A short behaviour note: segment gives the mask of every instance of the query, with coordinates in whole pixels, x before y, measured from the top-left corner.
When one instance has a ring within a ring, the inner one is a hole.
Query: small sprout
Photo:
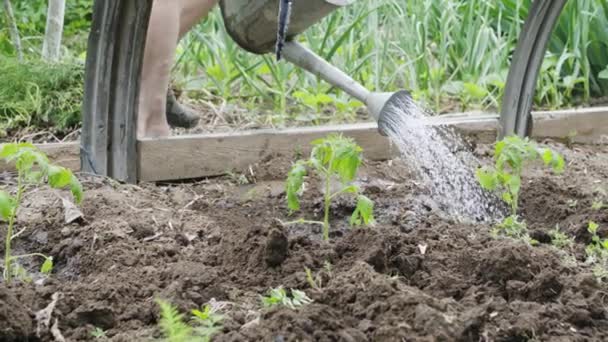
[[[370,199],[362,195],[358,187],[352,183],[356,176],[359,167],[362,161],[362,150],[352,139],[333,134],[325,138],[317,140],[312,143],[313,147],[310,158],[306,160],[299,160],[292,167],[287,176],[286,185],[287,202],[290,213],[300,210],[300,203],[299,198],[304,190],[304,178],[308,173],[308,168],[316,171],[323,179],[325,187],[324,192],[324,218],[323,222],[298,220],[291,223],[312,223],[322,225],[323,229],[323,237],[326,242],[329,238],[329,214],[331,202],[336,196],[346,193],[353,194],[357,199],[357,204],[350,220],[351,227],[362,224],[369,225],[374,222],[373,211],[374,204]],[[331,182],[334,178],[338,179],[343,186],[333,194],[331,190]]]
[[[327,273],[331,276],[332,274],[332,265],[330,261],[328,260],[327,259],[324,263],[324,267]]]
[[[309,268],[305,267],[306,279],[310,287],[314,289],[318,289],[319,287],[312,273],[312,272]]]
[[[211,341],[211,337],[221,329],[220,323],[224,318],[212,310],[211,306],[207,305],[202,310],[192,310],[194,328],[185,322],[185,317],[178,312],[177,308],[165,301],[157,299],[157,303],[160,307],[160,314],[159,327],[164,337],[164,341],[171,342],[189,342],[194,341],[207,342]]]
[[[604,205],[603,201],[594,201],[592,204],[592,209],[595,210],[600,210],[604,208],[605,207],[605,203]]]
[[[568,248],[572,247],[574,243],[573,239],[566,234],[560,231],[559,225],[558,227],[557,225],[555,229],[550,231],[549,234],[551,237],[551,241],[552,245],[559,249]]]
[[[569,199],[567,202],[568,206],[571,208],[576,208],[578,204],[578,200]]]
[[[585,249],[588,259],[592,263],[605,263],[608,259],[608,239],[601,239],[598,234],[599,225],[591,220],[588,224],[588,232],[592,235],[592,240],[590,244]]]
[[[532,245],[538,244],[538,242],[529,236],[526,224],[524,221],[520,221],[517,216],[508,216],[491,231],[492,235],[496,238],[502,235],[510,238],[522,240]]]
[[[193,328],[188,325],[184,322],[184,315],[180,314],[176,307],[165,301],[157,300],[157,303],[160,308],[160,315],[159,326],[161,331],[167,342],[185,342],[189,341],[193,335]]]
[[[218,314],[212,309],[211,305],[205,305],[202,311],[196,309],[192,310],[193,318],[197,326],[195,329],[196,335],[202,338],[202,341],[210,341],[212,336],[216,333],[220,331],[222,327],[220,323],[221,323],[224,317],[222,315]]]
[[[284,306],[294,310],[304,305],[312,303],[312,299],[307,296],[305,292],[297,290],[291,290],[291,298],[287,295],[287,291],[281,287],[269,290],[269,295],[262,297],[263,306],[267,307]]]
[[[53,258],[51,257],[47,257],[41,267],[41,268],[40,272],[44,274],[48,274],[52,271],[53,267]]]
[[[106,334],[106,332],[102,329],[98,327],[95,327],[94,330],[91,331],[90,335],[96,339],[102,339],[107,337]]]

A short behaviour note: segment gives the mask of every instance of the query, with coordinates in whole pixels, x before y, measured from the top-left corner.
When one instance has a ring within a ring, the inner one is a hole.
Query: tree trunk
[[[65,8],[65,0],[49,0],[48,5],[46,28],[45,37],[43,44],[42,57],[51,62],[54,62],[59,60],[61,52],[61,44],[63,32]]]
[[[12,41],[18,57],[19,61],[23,61],[23,54],[19,32],[14,15],[12,7],[10,0],[4,0],[4,8],[6,15],[7,25],[8,25]]]

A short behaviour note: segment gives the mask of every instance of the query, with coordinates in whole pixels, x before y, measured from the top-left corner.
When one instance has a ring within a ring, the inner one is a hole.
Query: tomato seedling
[[[357,197],[357,204],[350,220],[350,225],[370,224],[374,222],[373,211],[374,204],[369,198],[361,194],[359,188],[352,183],[356,177],[358,169],[362,161],[362,149],[351,139],[335,133],[327,137],[312,142],[313,148],[309,160],[298,160],[289,171],[286,183],[286,190],[288,206],[291,213],[300,209],[299,196],[303,193],[304,178],[307,174],[309,168],[317,172],[321,177],[324,183],[324,218],[323,222],[317,221],[298,220],[293,223],[309,223],[323,225],[323,237],[326,242],[329,238],[329,216],[331,201],[337,196],[344,193],[350,193]],[[332,193],[331,182],[332,178],[337,178],[341,184],[341,188]]]
[[[563,172],[565,164],[562,156],[556,152],[548,148],[542,148],[527,138],[521,138],[517,136],[512,136],[504,138],[495,145],[494,158],[495,164],[493,168],[481,168],[477,170],[476,175],[480,184],[484,189],[500,193],[502,200],[510,206],[510,215],[496,228],[508,236],[518,238],[527,237],[525,222],[519,220],[517,214],[522,174],[525,166],[534,161],[541,160],[556,173]]]
[[[14,163],[18,173],[16,195],[12,196],[4,191],[0,191],[0,221],[8,221],[5,243],[5,253],[3,277],[9,283],[15,275],[19,276],[24,274],[24,270],[13,264],[16,260],[29,257],[40,257],[44,259],[41,269],[41,273],[51,273],[53,266],[53,261],[52,257],[37,253],[15,256],[11,255],[11,242],[17,236],[13,233],[16,218],[27,184],[33,184],[37,185],[45,182],[53,188],[60,189],[69,187],[74,198],[77,203],[81,202],[83,194],[82,186],[70,170],[50,163],[46,155],[37,149],[34,145],[27,143],[13,143],[0,146],[0,159],[4,159],[8,163]]]

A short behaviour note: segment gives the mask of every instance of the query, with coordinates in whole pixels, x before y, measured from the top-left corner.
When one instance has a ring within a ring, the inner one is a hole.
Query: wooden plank
[[[165,139],[145,139],[140,141],[139,145],[140,167],[139,179],[145,181],[154,181],[159,180],[197,178],[202,175],[219,174],[234,170],[245,170],[248,166],[274,156],[284,156],[291,157],[297,152],[305,154],[309,153],[310,142],[333,132],[340,132],[355,139],[362,147],[367,158],[376,160],[390,158],[395,148],[390,146],[388,139],[378,134],[376,124],[360,124],[277,130],[265,130],[245,132],[230,134],[210,134],[202,136],[178,136]]]
[[[579,143],[608,143],[608,107],[593,107],[588,108],[569,110],[539,112],[533,113],[533,136],[538,139],[545,138],[550,138],[560,140],[568,140]]]
[[[187,136],[177,136],[164,139],[145,139],[138,142],[139,158],[139,181],[150,181],[175,180],[221,175],[230,170],[244,171],[251,165],[272,157],[280,155],[288,157],[293,156],[296,152],[305,153],[309,152],[309,142],[333,132],[339,132],[352,137],[363,147],[365,157],[372,160],[383,160],[396,156],[398,152],[385,137],[378,135],[376,123],[358,123],[360,124],[297,128],[278,130],[262,130]],[[533,113],[534,123],[533,136],[537,138],[570,139],[575,142],[585,143],[608,142],[608,106],[582,109]],[[457,114],[430,118],[429,124],[450,126],[480,142],[490,143],[495,141],[498,123],[498,115],[489,114],[466,116]],[[67,143],[37,145],[54,161],[75,171],[79,170],[79,143]],[[10,170],[8,165],[0,163],[0,172]],[[570,134],[574,131],[578,132],[574,137]]]
[[[39,149],[45,153],[53,163],[66,167],[74,171],[78,171],[81,170],[80,157],[80,150],[78,142],[70,142],[66,143],[56,143],[40,144],[36,145]],[[1,161],[0,162],[0,172],[13,171],[13,167]]]

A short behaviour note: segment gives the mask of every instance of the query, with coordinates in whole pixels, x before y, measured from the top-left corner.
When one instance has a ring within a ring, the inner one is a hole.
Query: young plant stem
[[[286,222],[281,222],[281,224],[285,226],[289,225],[298,224],[314,224],[323,226],[324,224],[324,222],[319,221],[315,221],[302,219],[298,219],[298,220]]]
[[[11,260],[20,259],[25,258],[38,256],[44,259],[49,259],[50,257],[40,253],[33,253],[29,254],[15,256],[11,256]]]
[[[326,184],[325,193],[324,204],[323,239],[328,242],[329,239],[329,213],[331,202],[332,197],[331,192],[331,175],[328,171],[325,175]],[[333,165],[333,155],[329,164],[328,170],[331,170]]]
[[[16,202],[15,207],[12,212],[9,222],[8,226],[6,239],[5,244],[5,265],[6,279],[7,283],[10,283],[12,279],[12,267],[11,260],[12,262],[11,251],[11,244],[14,224],[22,197],[23,193],[23,175],[20,171],[18,177],[18,186]]]

